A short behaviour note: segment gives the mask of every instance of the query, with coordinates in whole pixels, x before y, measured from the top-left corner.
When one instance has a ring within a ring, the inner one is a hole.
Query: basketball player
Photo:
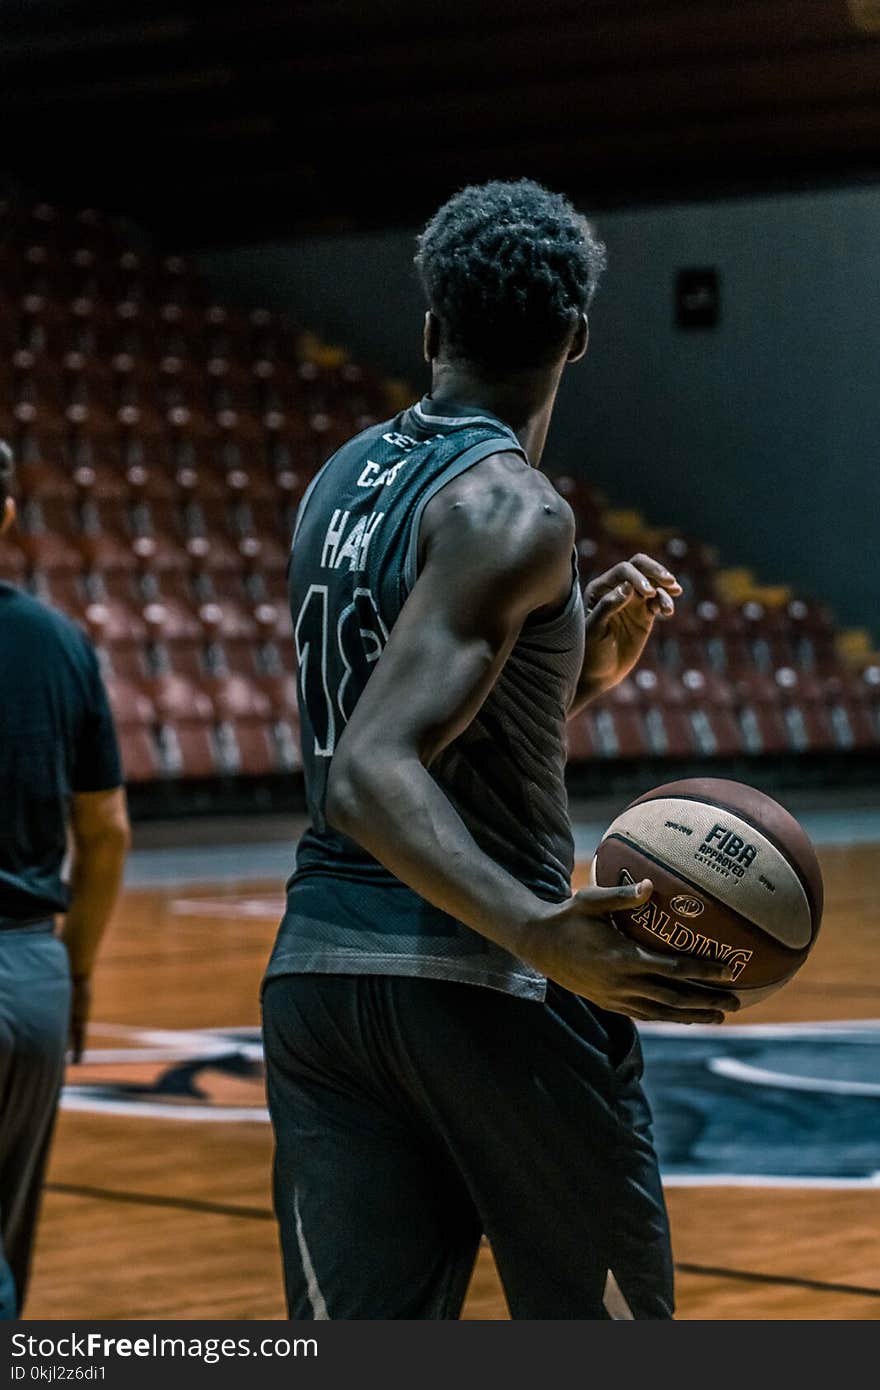
[[[96,953],[120,885],[129,831],[115,731],[93,649],[72,622],[9,584],[0,584],[0,1015],[0,1319],[16,1319],[25,1297],[41,1187],[56,1112],[68,1039],[74,1060],[81,1057]],[[0,532],[14,520],[12,455],[7,445],[0,443]],[[69,892],[61,878],[69,828],[73,847]],[[55,931],[55,914],[66,914],[60,940]]]
[[[428,300],[423,349],[432,366],[432,393],[392,420],[368,429],[342,448],[311,483],[298,514],[289,575],[310,824],[301,841],[263,997],[269,1103],[276,1137],[275,1194],[291,1318],[422,1319],[458,1317],[483,1232],[489,1237],[513,1318],[670,1318],[673,1302],[669,1238],[633,1019],[718,1022],[737,1004],[723,966],[650,954],[618,934],[606,914],[647,900],[651,884],[571,892],[573,848],[564,781],[565,717],[618,682],[637,662],[655,619],[670,616],[681,587],[656,560],[640,554],[579,589],[572,511],[538,470],[561,374],[587,350],[587,313],[604,255],[589,226],[562,197],[527,181],[465,188],[436,213],[419,240],[417,263]]]

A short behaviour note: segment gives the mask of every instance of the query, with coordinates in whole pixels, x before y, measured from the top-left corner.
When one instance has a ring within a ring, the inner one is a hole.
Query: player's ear
[[[431,362],[439,355],[440,345],[440,323],[433,311],[429,309],[425,315],[423,341],[424,358],[427,362]]]
[[[7,497],[0,519],[0,534],[4,533],[14,522],[16,515],[16,506],[14,501],[11,497]]]
[[[586,353],[589,340],[589,326],[586,314],[580,314],[567,357],[567,362],[572,363],[579,361]]]

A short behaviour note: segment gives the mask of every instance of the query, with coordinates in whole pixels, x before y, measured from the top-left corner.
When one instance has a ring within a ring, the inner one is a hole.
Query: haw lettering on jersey
[[[339,569],[346,565],[351,572],[364,570],[370,542],[384,518],[384,513],[376,512],[370,517],[361,517],[352,523],[350,511],[335,509],[324,537],[320,565],[322,569]]]
[[[318,570],[297,615],[294,630],[299,673],[299,700],[314,734],[314,755],[330,758],[389,635],[370,589],[357,585],[366,570],[370,545],[386,517],[383,510],[368,511],[370,500],[361,493],[348,506],[334,509],[323,533]],[[370,493],[377,503],[386,489],[395,486],[419,441],[406,435],[390,432],[381,437],[389,456],[380,463],[368,458],[361,467],[355,486]],[[348,574],[357,576],[353,591],[345,581]]]

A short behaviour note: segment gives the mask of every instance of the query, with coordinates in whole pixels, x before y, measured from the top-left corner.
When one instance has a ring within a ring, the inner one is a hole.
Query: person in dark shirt
[[[275,1134],[275,1197],[291,1318],[455,1318],[460,1312],[482,1233],[488,1234],[513,1318],[670,1318],[674,1306],[669,1233],[633,1019],[717,1023],[738,1004],[725,966],[645,951],[616,930],[607,914],[648,900],[651,882],[571,892],[574,846],[564,783],[566,717],[622,680],[638,661],[656,620],[672,617],[681,587],[659,561],[641,553],[579,586],[573,512],[538,470],[562,372],[587,351],[587,311],[603,261],[602,245],[567,200],[529,181],[465,188],[438,211],[421,236],[417,261],[429,303],[423,339],[433,387],[420,403],[349,441],[319,472],[300,505],[288,572],[310,825],[302,838],[263,992],[268,1098]]]
[[[129,840],[129,827],[116,734],[95,653],[85,635],[68,619],[8,583],[0,582],[0,1131],[0,1319],[19,1317],[26,1291],[41,1189],[58,1102],[68,1041],[74,1061],[81,1058],[89,1011],[90,983],[100,941],[118,894]],[[13,460],[8,445],[0,442],[0,532],[14,521]],[[72,853],[68,882],[63,870],[70,838]],[[60,935],[56,933],[56,916],[64,919]]]

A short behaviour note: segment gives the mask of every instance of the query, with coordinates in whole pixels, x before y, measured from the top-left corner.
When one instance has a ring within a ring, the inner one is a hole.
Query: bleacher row
[[[16,451],[19,524],[0,545],[0,573],[66,611],[87,628],[99,651],[118,725],[127,777],[131,782],[286,774],[301,767],[291,628],[284,574],[295,509],[313,471],[344,438],[404,404],[399,383],[385,382],[273,312],[236,312],[213,301],[196,272],[180,257],[158,259],[128,244],[117,227],[90,210],[66,216],[45,204],[7,201],[0,210],[0,431]],[[880,665],[865,634],[840,634],[825,606],[780,588],[761,587],[747,571],[720,571],[713,551],[677,531],[652,529],[637,514],[610,510],[602,497],[573,477],[554,481],[577,513],[582,577],[643,549],[665,560],[686,589],[673,624],[661,625],[635,675],[569,723],[570,758],[708,758],[880,747]]]

